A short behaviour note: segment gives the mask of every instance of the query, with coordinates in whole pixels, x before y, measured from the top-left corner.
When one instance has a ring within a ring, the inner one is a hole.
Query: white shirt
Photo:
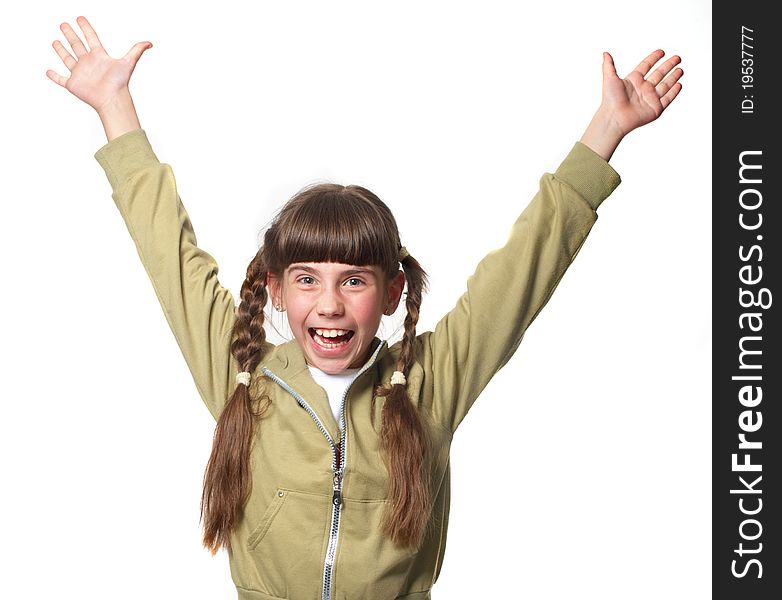
[[[341,373],[334,375],[328,374],[310,365],[307,365],[316,383],[326,391],[333,414],[338,424],[340,423],[340,406],[343,394],[355,375],[361,369],[357,368],[347,369]]]

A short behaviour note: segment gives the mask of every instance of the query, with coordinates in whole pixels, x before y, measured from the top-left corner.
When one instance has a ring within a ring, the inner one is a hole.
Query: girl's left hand
[[[682,61],[676,54],[664,62],[647,77],[646,76],[652,68],[665,54],[660,48],[649,54],[624,80],[618,77],[611,55],[605,51],[603,55],[603,82],[601,111],[605,111],[606,115],[623,136],[635,129],[657,119],[676,97],[682,87],[678,81],[684,71],[680,68],[672,69]]]

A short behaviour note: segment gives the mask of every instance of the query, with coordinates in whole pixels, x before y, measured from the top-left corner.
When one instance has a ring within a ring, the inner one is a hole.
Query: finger
[[[657,61],[664,56],[664,50],[658,49],[651,53],[643,60],[639,64],[633,71],[638,71],[641,75],[645,77],[648,72]]]
[[[62,44],[59,40],[55,40],[52,44],[55,50],[58,55],[66,66],[71,72],[77,63],[76,59],[72,56]]]
[[[670,103],[671,103],[682,89],[682,83],[675,83],[671,88],[664,96],[659,99],[664,110]]]
[[[87,19],[83,16],[77,17],[77,22],[85,36],[87,42],[90,49],[91,50],[102,46],[96,33]]]
[[[71,46],[77,58],[88,53],[81,40],[72,29],[68,23],[63,23],[60,27],[67,40]]]
[[[663,97],[670,89],[680,78],[683,74],[683,70],[680,68],[678,68],[671,73],[661,82],[655,87],[655,91],[656,91],[659,97]]]
[[[652,85],[656,87],[671,70],[676,65],[680,63],[681,59],[678,55],[674,55],[666,61],[651,74],[647,79]]]
[[[52,70],[47,70],[46,75],[53,81],[62,87],[66,87],[66,83],[68,78],[62,76]]]

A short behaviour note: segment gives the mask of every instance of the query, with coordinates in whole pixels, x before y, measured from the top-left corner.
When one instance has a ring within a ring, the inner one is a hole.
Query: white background
[[[45,76],[46,69],[69,74],[51,46],[61,22],[87,15],[110,55],[120,57],[137,41],[153,41],[130,81],[137,109],[159,159],[172,165],[201,246],[217,259],[222,283],[237,294],[262,229],[284,201],[307,183],[325,180],[366,185],[386,201],[397,216],[403,242],[432,275],[419,330],[429,329],[456,301],[475,265],[488,251],[504,243],[511,223],[532,197],[543,171],[553,171],[580,136],[600,101],[601,51],[612,52],[621,77],[656,47],[683,56],[683,92],[661,119],[627,137],[610,161],[624,181],[599,210],[599,219],[578,257],[508,365],[496,376],[459,428],[452,447],[452,506],[445,562],[432,594],[436,600],[477,598],[709,598],[711,594],[711,253],[711,6],[705,1],[662,0],[652,4],[625,1],[475,2],[107,2],[49,0],[12,8],[4,29],[2,247],[3,414],[0,441],[3,533],[0,598],[37,598],[236,598],[225,553],[213,558],[201,547],[198,519],[203,470],[210,452],[214,421],[202,404],[119,213],[105,175],[92,155],[107,141],[95,112]]]

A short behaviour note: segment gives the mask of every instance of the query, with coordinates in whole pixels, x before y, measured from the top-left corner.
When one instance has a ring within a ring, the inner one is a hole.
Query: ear
[[[387,288],[387,304],[384,314],[389,315],[393,314],[396,310],[399,304],[406,280],[403,270],[399,270],[396,274],[390,281]]]
[[[275,307],[282,303],[281,286],[281,282],[279,278],[272,273],[267,273],[267,280],[266,284],[272,304]]]

